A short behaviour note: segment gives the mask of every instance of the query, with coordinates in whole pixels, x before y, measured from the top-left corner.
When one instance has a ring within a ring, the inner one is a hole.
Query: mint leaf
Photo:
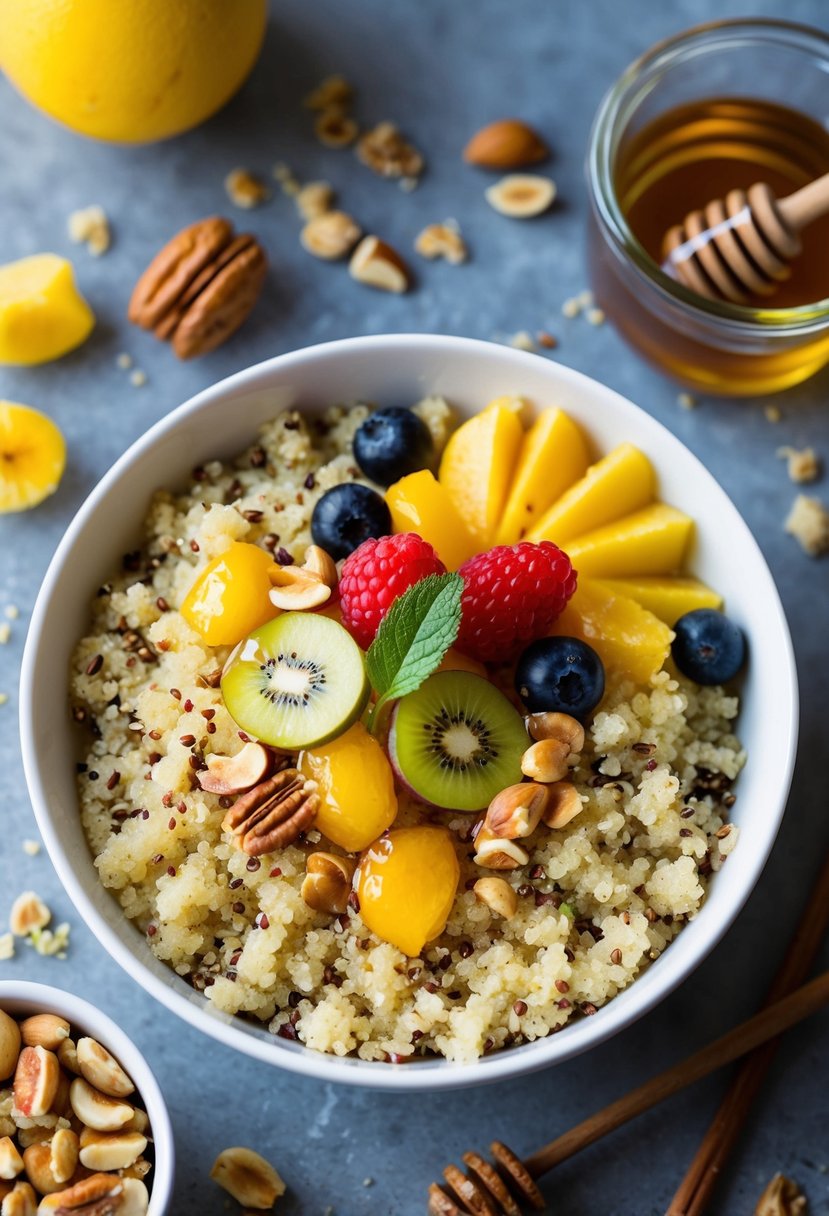
[[[456,638],[460,627],[463,581],[458,574],[431,575],[409,588],[395,601],[382,621],[366,658],[368,677],[378,697],[369,719],[369,729],[373,728],[381,710],[390,700],[397,699],[417,689],[437,668]]]

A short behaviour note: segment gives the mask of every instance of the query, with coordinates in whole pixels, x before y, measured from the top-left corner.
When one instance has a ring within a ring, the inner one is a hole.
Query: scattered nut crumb
[[[680,392],[677,397],[677,403],[679,407],[685,410],[691,410],[695,408],[697,403],[693,395],[687,392]]]
[[[4,693],[0,693],[0,706],[5,705],[9,699],[8,694]]]
[[[70,934],[70,925],[66,922],[61,922],[54,931],[47,929],[36,929],[27,937],[27,943],[33,947],[36,953],[42,956],[55,957],[61,960],[66,960]]]
[[[122,352],[117,356],[116,361],[117,367],[122,370],[129,370],[133,364],[132,356],[126,352]]]
[[[786,459],[788,476],[794,483],[805,483],[814,481],[819,477],[821,470],[820,462],[814,449],[810,447],[800,450],[787,446],[779,447],[776,454],[779,458]]]
[[[406,193],[413,192],[419,186],[419,178],[405,176],[400,178],[398,183],[400,190]]]
[[[588,307],[585,312],[585,317],[589,324],[596,326],[601,326],[605,321],[605,314],[603,310],[597,307]]]
[[[141,369],[136,368],[131,372],[130,379],[131,384],[136,388],[144,386],[147,382],[147,374]]]
[[[9,927],[14,936],[25,937],[36,931],[45,928],[51,919],[51,911],[35,892],[27,891],[20,894],[13,903],[9,919]]]
[[[364,1188],[368,1188],[374,1185],[374,1179],[371,1177],[365,1177],[362,1184]]]
[[[429,225],[420,232],[415,241],[415,250],[422,256],[428,259],[442,258],[454,265],[464,262],[468,255],[467,247],[456,224],[450,221]]]
[[[226,176],[224,183],[227,194],[233,204],[244,209],[251,209],[260,205],[268,199],[269,191],[264,182],[244,168],[236,168]]]
[[[13,958],[15,953],[15,948],[14,937],[10,932],[0,935],[0,962],[9,960]]]
[[[0,645],[8,643],[11,635],[11,627],[9,623],[5,622],[0,623]]]
[[[331,148],[341,148],[351,145],[359,135],[359,128],[357,122],[339,107],[335,106],[323,110],[316,119],[314,127],[315,137],[325,146]]]
[[[807,1201],[800,1188],[794,1181],[778,1173],[772,1179],[764,1191],[755,1210],[755,1216],[805,1216],[807,1209]]]
[[[350,83],[340,74],[334,74],[327,77],[310,93],[303,99],[303,105],[309,110],[322,111],[334,106],[348,106],[353,98],[354,90]]]
[[[800,494],[796,497],[783,529],[796,538],[806,553],[813,557],[817,557],[829,551],[829,512],[819,499]]]
[[[39,841],[31,839],[24,839],[22,843],[23,852],[32,857],[39,855],[41,851],[41,845]]]
[[[327,260],[335,260],[346,256],[361,237],[361,230],[355,221],[345,212],[335,210],[324,212],[309,220],[300,234],[300,242],[308,252],[319,258]]]
[[[358,142],[356,150],[358,160],[380,176],[394,178],[417,178],[424,169],[424,160],[419,151],[407,141],[394,123],[386,121],[380,123],[362,136]]]
[[[561,309],[562,315],[568,318],[573,318],[579,315],[583,309],[577,297],[570,297],[563,302]]]
[[[301,191],[301,183],[293,177],[284,181],[281,185],[282,193],[287,196],[297,198]]]
[[[593,306],[594,302],[594,296],[592,290],[586,289],[581,291],[577,298],[579,304],[582,309],[587,309]]]
[[[290,167],[284,162],[278,162],[273,166],[272,175],[276,181],[281,182],[293,178],[294,174]]]
[[[514,348],[522,351],[531,352],[535,351],[535,342],[531,334],[525,329],[514,334],[509,340],[509,345]]]
[[[325,181],[313,181],[302,186],[295,197],[296,206],[301,217],[307,221],[312,220],[332,209],[335,199],[335,193],[331,185]]]
[[[550,333],[542,330],[537,333],[536,340],[539,346],[546,349],[555,349],[558,345],[558,340]]]
[[[70,239],[75,243],[85,243],[90,254],[97,257],[105,253],[111,245],[111,234],[108,219],[102,207],[97,204],[73,212],[68,216],[67,226]]]
[[[15,620],[19,618],[20,614],[19,608],[16,605],[10,604],[5,607],[4,613],[8,620]]]
[[[781,421],[782,415],[781,411],[777,405],[766,405],[764,408],[764,414],[768,422],[775,424],[779,423]]]
[[[266,1210],[272,1209],[277,1199],[285,1193],[286,1185],[274,1167],[264,1158],[252,1149],[240,1146],[235,1146],[222,1151],[216,1159],[210,1172],[210,1177],[244,1207]]]

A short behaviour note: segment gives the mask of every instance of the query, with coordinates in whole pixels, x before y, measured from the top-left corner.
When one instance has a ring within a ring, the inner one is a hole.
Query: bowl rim
[[[163,1216],[171,1201],[175,1175],[175,1142],[169,1113],[162,1091],[150,1066],[135,1041],[104,1012],[83,998],[65,990],[38,982],[0,979],[0,1008],[9,1008],[9,1002],[22,1004],[35,1012],[56,1013],[66,1018],[72,1026],[83,1030],[112,1052],[125,1067],[145,1105],[156,1152],[150,1189],[150,1201],[147,1216]]]
[[[71,901],[99,942],[141,987],[168,1009],[220,1042],[258,1060],[318,1080],[399,1092],[456,1089],[514,1078],[569,1059],[608,1040],[653,1009],[692,974],[728,931],[756,885],[775,841],[786,806],[796,756],[799,710],[796,666],[790,632],[773,578],[756,540],[735,505],[695,454],[668,428],[629,399],[586,374],[540,356],[479,339],[432,334],[402,333],[354,337],[316,344],[269,358],[208,386],[156,422],[129,446],[87,496],[66,530],[49,565],[34,607],[21,666],[19,716],[24,771],[38,826],[55,869]],[[636,998],[622,999],[636,990],[636,980],[592,1016],[551,1035],[462,1064],[438,1058],[404,1068],[382,1062],[335,1056],[272,1036],[266,1040],[243,1031],[239,1020],[197,1004],[152,974],[93,906],[53,826],[36,747],[37,725],[34,719],[34,675],[39,640],[54,588],[77,540],[95,515],[100,502],[127,469],[143,459],[161,438],[183,425],[209,403],[260,387],[275,376],[321,360],[336,360],[345,354],[389,352],[403,348],[410,352],[460,354],[470,358],[496,351],[505,364],[519,367],[540,363],[553,370],[561,385],[601,394],[624,419],[634,419],[670,448],[676,445],[701,479],[733,514],[733,525],[767,581],[765,610],[774,621],[780,647],[779,666],[786,671],[785,694],[775,706],[776,721],[786,733],[785,760],[776,797],[776,814],[765,823],[762,835],[754,834],[754,859],[719,922],[687,944],[676,962],[670,949],[653,965],[660,968],[660,979]]]

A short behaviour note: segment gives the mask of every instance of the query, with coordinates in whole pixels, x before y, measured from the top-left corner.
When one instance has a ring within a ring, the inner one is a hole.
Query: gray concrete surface
[[[585,213],[582,165],[589,123],[602,92],[629,61],[657,38],[708,17],[759,13],[820,24],[828,15],[823,0],[630,0],[551,4],[542,0],[362,0],[283,0],[273,5],[265,52],[248,86],[223,112],[193,134],[159,146],[130,149],[95,145],[53,126],[0,80],[0,262],[46,248],[74,257],[80,283],[98,315],[98,328],[84,348],[60,362],[30,370],[0,369],[0,396],[41,406],[59,422],[70,440],[70,467],[58,494],[39,511],[0,520],[0,604],[20,607],[9,644],[0,647],[0,690],[10,695],[0,714],[0,930],[11,899],[22,887],[34,886],[74,929],[66,962],[21,953],[0,974],[44,980],[91,996],[135,1037],[160,1077],[175,1123],[180,1163],[174,1212],[179,1216],[224,1212],[229,1205],[206,1176],[214,1154],[229,1142],[252,1142],[277,1162],[291,1186],[284,1213],[420,1213],[427,1185],[445,1162],[500,1135],[520,1151],[528,1151],[754,1010],[780,957],[827,842],[825,762],[827,563],[809,561],[780,527],[795,492],[774,452],[781,443],[812,444],[829,457],[829,375],[778,398],[783,421],[770,425],[760,403],[705,400],[691,413],[677,407],[677,389],[627,351],[612,330],[561,317],[561,301],[586,286],[581,239]],[[700,971],[648,1018],[604,1047],[546,1074],[489,1089],[444,1096],[382,1096],[302,1081],[223,1050],[157,1006],[108,958],[73,912],[44,854],[29,859],[20,844],[35,831],[23,781],[17,734],[17,674],[29,613],[50,555],[73,512],[107,467],[151,422],[214,380],[272,354],[343,335],[401,330],[439,331],[482,337],[544,327],[561,340],[556,357],[603,380],[653,412],[701,456],[743,511],[775,572],[791,622],[802,680],[803,729],[796,781],[784,827],[766,874],[737,924]],[[266,241],[273,263],[265,298],[238,339],[201,361],[179,365],[167,348],[127,325],[124,314],[131,285],[150,257],[176,228],[206,213],[229,210],[222,188],[224,174],[239,163],[267,175],[276,160],[286,160],[302,178],[327,177],[339,187],[344,205],[405,249],[425,221],[458,216],[474,255],[468,268],[423,264],[417,292],[401,298],[369,293],[351,284],[343,268],[316,263],[299,248],[293,202],[276,192],[269,204],[238,219]],[[787,1041],[712,1209],[719,1216],[748,1216],[769,1174],[781,1168],[804,1184],[814,1213],[829,1213],[826,1065],[829,1022],[817,1016]],[[660,1216],[698,1142],[724,1083],[719,1077],[686,1093],[561,1169],[547,1187],[551,1211],[560,1216]],[[525,115],[550,137],[561,202],[553,214],[530,226],[506,222],[487,209],[479,175],[460,165],[458,152],[472,130],[506,111]],[[346,153],[327,152],[315,143],[299,99],[322,76],[339,69],[358,84],[364,119],[396,118],[428,154],[429,172],[413,195],[372,177]],[[93,201],[113,218],[114,246],[96,261],[66,239],[66,214]],[[146,387],[134,389],[115,361],[125,349],[148,374]]]

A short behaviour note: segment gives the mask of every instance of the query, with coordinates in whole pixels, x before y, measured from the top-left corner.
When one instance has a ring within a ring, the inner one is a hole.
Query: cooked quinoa
[[[200,791],[195,775],[206,752],[232,754],[243,745],[216,684],[228,650],[207,647],[177,610],[199,569],[235,540],[255,541],[284,561],[303,557],[315,500],[333,485],[360,477],[351,454],[352,435],[369,408],[330,409],[318,424],[286,411],[264,427],[256,444],[234,462],[205,464],[180,496],[163,491],[154,496],[140,546],[93,599],[90,629],[74,654],[71,685],[75,717],[92,731],[78,780],[83,824],[102,881],[161,958],[224,1013],[246,1015],[319,1051],[394,1062],[432,1052],[466,1062],[486,1051],[547,1035],[575,1017],[593,1013],[643,972],[701,907],[711,872],[718,870],[737,841],[737,829],[727,824],[731,785],[745,759],[732,728],[739,702],[720,688],[701,688],[662,671],[644,688],[608,673],[608,689],[572,775],[585,804],[582,812],[560,832],[540,827],[528,843],[530,863],[502,874],[518,892],[518,912],[508,922],[496,916],[470,889],[483,872],[472,860],[471,816],[431,812],[401,795],[398,825],[433,819],[452,828],[462,872],[446,931],[415,960],[371,934],[355,909],[335,920],[310,910],[300,895],[307,854],[320,848],[341,852],[316,831],[279,853],[250,859],[220,827],[228,801]],[[444,401],[431,397],[417,407],[441,447],[452,424]]]

